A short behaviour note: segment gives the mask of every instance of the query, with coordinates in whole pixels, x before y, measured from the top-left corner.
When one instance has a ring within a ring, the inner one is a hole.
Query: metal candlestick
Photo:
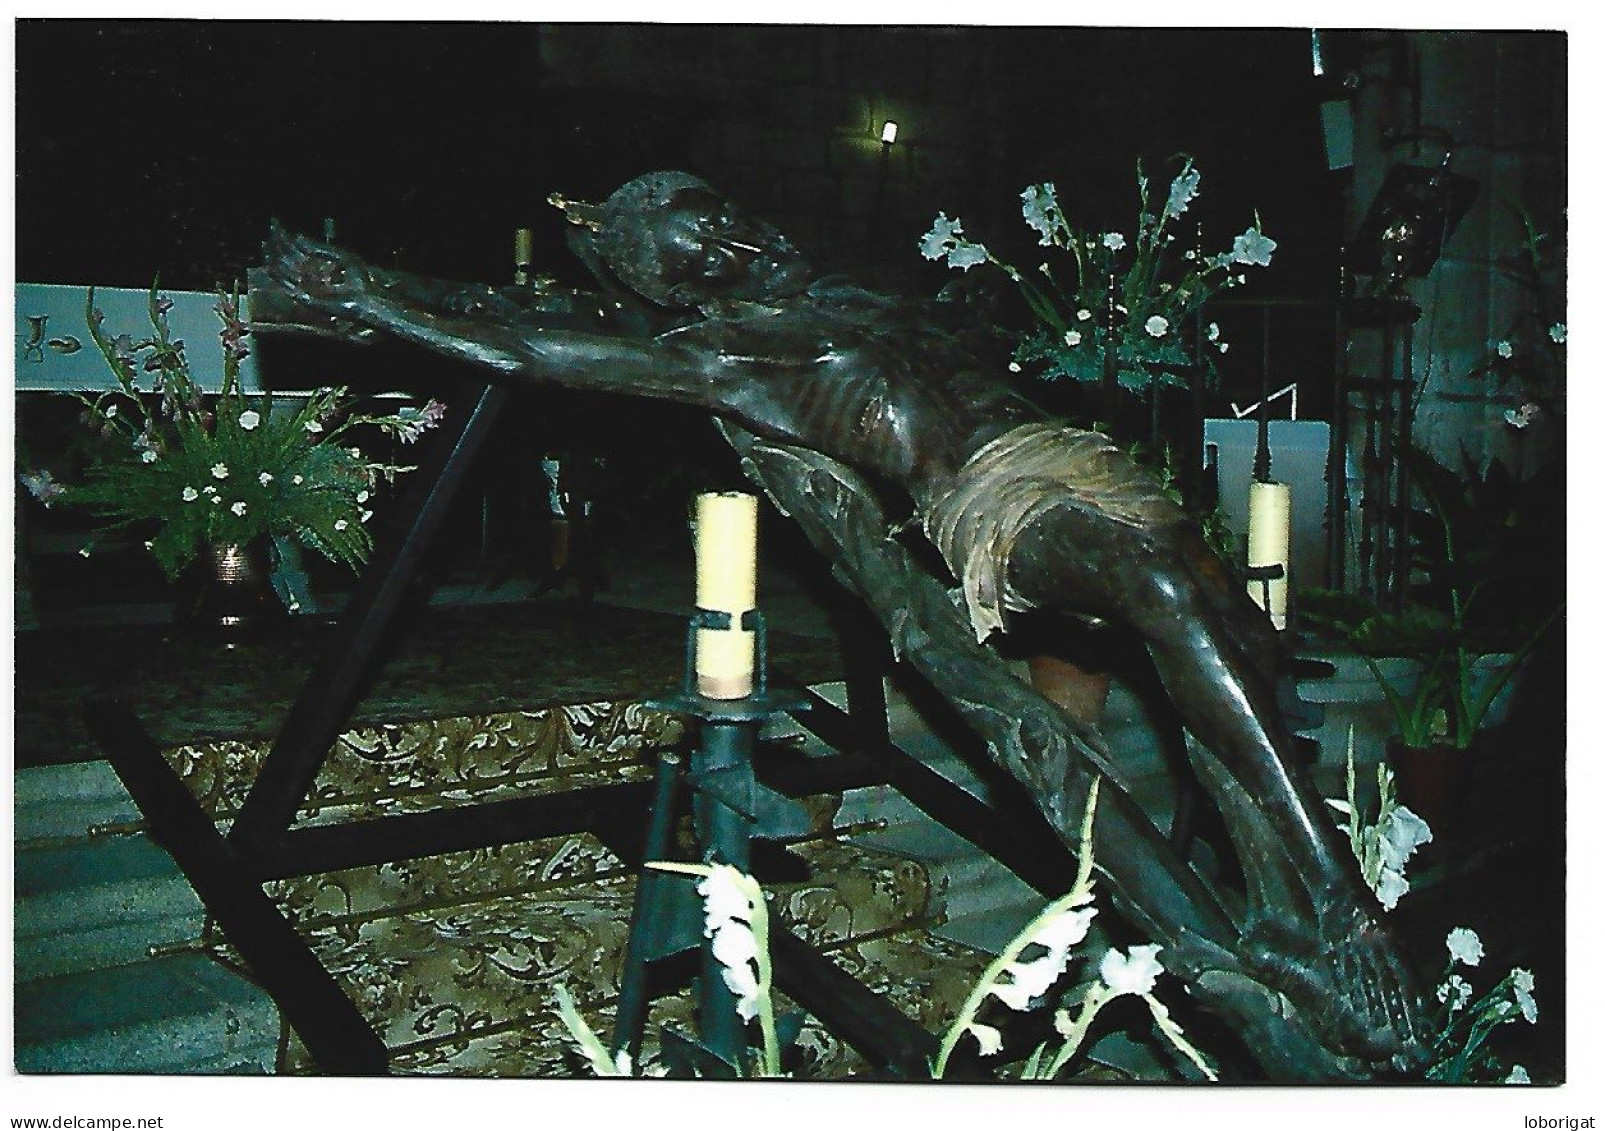
[[[693,791],[693,823],[698,859],[750,871],[751,840],[798,835],[808,830],[808,818],[802,807],[756,781],[751,759],[758,734],[769,720],[780,714],[806,709],[810,701],[799,692],[773,692],[768,682],[766,625],[761,613],[751,609],[741,615],[740,627],[755,634],[754,691],[740,699],[716,700],[697,692],[695,670],[697,629],[727,630],[733,626],[731,613],[698,608],[690,616],[687,628],[684,677],[680,689],[670,697],[648,700],[646,706],[696,718],[701,722],[698,744],[687,760],[670,753],[660,758],[644,860],[663,860],[669,857],[677,788],[681,781]],[[696,892],[682,877],[643,868],[638,884],[616,1018],[614,1048],[638,1060],[647,1003],[646,963],[699,946],[703,956],[696,995],[701,1049],[733,1068],[740,1067],[746,1052],[746,1025],[736,1011],[736,996],[726,985],[708,939],[704,937]]]

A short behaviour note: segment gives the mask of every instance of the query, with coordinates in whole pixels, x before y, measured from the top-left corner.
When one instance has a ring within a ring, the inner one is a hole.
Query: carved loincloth
[[[1017,427],[980,448],[959,471],[950,486],[924,509],[924,529],[961,583],[965,605],[979,641],[1003,625],[1002,610],[1025,611],[1033,606],[1008,584],[1008,563],[1019,536],[1042,514],[1059,507],[1072,506],[1133,528],[1150,530],[1185,520],[1181,508],[1162,493],[1159,481],[1133,461],[1102,434],[1055,424],[1033,423]]]

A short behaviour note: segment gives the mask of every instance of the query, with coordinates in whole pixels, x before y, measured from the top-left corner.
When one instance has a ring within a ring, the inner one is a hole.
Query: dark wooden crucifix
[[[252,283],[253,319],[362,337],[382,332],[485,367],[511,381],[674,400],[711,410],[754,481],[804,532],[884,625],[895,653],[934,685],[984,739],[991,759],[1026,786],[1049,824],[1072,847],[1090,783],[1104,778],[1095,852],[1120,912],[1162,946],[1165,967],[1187,979],[1194,996],[1238,1030],[1272,1078],[1305,1081],[1369,1079],[1417,1066],[1430,1039],[1418,993],[1347,850],[1304,771],[1275,699],[1280,650],[1268,622],[1176,505],[1106,437],[1056,422],[1000,379],[924,306],[816,276],[784,236],[686,173],[650,173],[623,186],[600,207],[566,202],[576,250],[607,280],[655,315],[626,317],[624,303],[599,303],[593,327],[557,326],[526,293],[430,280],[378,268],[341,249],[274,230]],[[1247,881],[1244,892],[1223,891],[1193,871],[1131,798],[1126,776],[1099,733],[1019,681],[986,640],[1034,610],[1117,621],[1139,632],[1191,736],[1187,747],[1197,774],[1221,811]],[[904,528],[918,529],[940,555],[958,588],[910,551]]]

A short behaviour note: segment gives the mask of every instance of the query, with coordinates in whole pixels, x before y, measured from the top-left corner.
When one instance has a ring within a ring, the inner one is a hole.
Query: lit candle
[[[729,613],[732,619],[730,629],[697,629],[695,668],[699,693],[713,699],[738,699],[749,695],[754,687],[755,633],[739,628],[742,614],[756,606],[756,540],[757,498],[747,493],[706,493],[697,497],[694,526],[696,554],[696,604],[699,609]]]
[[[1249,568],[1282,565],[1283,576],[1267,583],[1253,579],[1248,584],[1249,594],[1269,615],[1274,627],[1281,631],[1287,627],[1287,600],[1290,565],[1291,487],[1287,484],[1254,482],[1250,486],[1249,504],[1248,563]]]

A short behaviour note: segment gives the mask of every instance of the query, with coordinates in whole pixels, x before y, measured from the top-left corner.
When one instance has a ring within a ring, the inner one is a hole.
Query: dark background
[[[997,238],[1021,235],[1016,194],[1028,182],[1053,179],[1077,218],[1130,228],[1134,212],[1134,160],[1145,158],[1161,195],[1178,151],[1195,154],[1205,179],[1197,207],[1215,244],[1246,227],[1256,207],[1281,248],[1267,287],[1322,291],[1340,238],[1341,186],[1324,166],[1307,30],[655,27],[594,29],[506,23],[413,24],[22,20],[17,26],[17,266],[19,279],[143,286],[159,269],[167,286],[202,289],[237,275],[251,262],[271,216],[314,233],[333,216],[342,242],[422,272],[505,279],[511,229],[533,224],[549,271],[565,269],[558,219],[542,201],[551,190],[594,199],[649,167],[686,167],[721,185],[753,181],[754,165],[775,167],[759,192],[778,221],[815,209],[851,213],[853,204],[825,191],[781,200],[772,185],[805,162],[811,139],[792,95],[800,88],[841,96],[816,117],[819,143],[859,126],[849,100],[935,111],[905,127],[883,207],[892,260],[909,260],[903,281],[940,285],[942,268],[922,275],[914,244],[938,207]],[[871,239],[812,247],[804,248],[850,270],[882,257]],[[724,127],[784,121],[794,155],[774,154],[772,137],[738,145]],[[591,67],[543,64],[543,38],[555,34]],[[705,55],[747,64],[721,72],[701,64]],[[658,90],[643,89],[642,60],[655,70]],[[608,55],[634,53],[609,73]]]

